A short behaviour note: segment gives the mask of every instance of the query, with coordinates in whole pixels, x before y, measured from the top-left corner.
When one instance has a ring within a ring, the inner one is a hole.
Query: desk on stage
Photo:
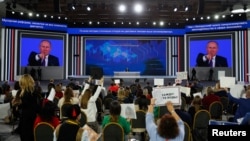
[[[120,72],[116,71],[114,73],[114,77],[139,77],[140,76],[140,72],[132,72],[118,71]]]

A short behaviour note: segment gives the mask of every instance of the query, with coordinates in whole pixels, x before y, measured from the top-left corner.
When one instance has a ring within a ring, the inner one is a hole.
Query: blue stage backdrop
[[[90,74],[91,67],[99,67],[103,69],[104,75],[114,75],[114,71],[124,71],[127,69],[130,71],[137,71],[141,73],[141,75],[166,75],[166,54],[167,40],[157,39],[86,39],[85,47],[86,71],[86,75]]]

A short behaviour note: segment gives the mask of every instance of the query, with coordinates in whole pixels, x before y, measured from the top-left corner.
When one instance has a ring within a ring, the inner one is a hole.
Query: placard
[[[240,84],[238,84],[230,86],[230,93],[233,97],[238,98],[244,98],[245,96],[245,94],[244,85]]]
[[[235,85],[236,80],[235,77],[220,77],[220,83],[221,87],[228,88],[234,85]]]
[[[176,72],[176,75],[177,79],[184,80],[188,79],[187,78],[187,72],[186,71],[184,72]]]
[[[155,98],[156,99],[155,104],[156,106],[160,106],[165,105],[167,101],[171,101],[174,105],[181,105],[181,102],[180,89],[177,85],[177,87],[167,86],[169,87],[160,87],[154,88],[152,92],[153,98]]]
[[[121,104],[121,114],[119,114],[123,117],[131,119],[136,119],[137,117],[136,116],[135,105],[133,104]]]
[[[116,79],[114,80],[115,84],[120,84],[120,79]]]
[[[163,86],[164,84],[164,79],[154,79],[154,85],[159,86]]]
[[[56,93],[54,88],[51,88],[50,93],[47,99],[51,101],[53,101]]]
[[[186,96],[190,97],[190,93],[191,89],[190,87],[185,87],[181,86],[180,88],[180,92],[186,94]]]
[[[201,92],[196,92],[198,93],[193,93],[193,97],[198,96],[200,96],[200,98],[204,98],[203,97]]]

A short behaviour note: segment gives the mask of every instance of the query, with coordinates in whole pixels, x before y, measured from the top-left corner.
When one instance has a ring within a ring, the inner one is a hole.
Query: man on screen
[[[196,59],[196,66],[201,67],[228,67],[227,59],[224,57],[217,55],[217,54],[219,47],[218,43],[215,41],[209,41],[207,44],[206,48],[207,54],[199,53]]]
[[[33,51],[30,54],[28,60],[28,65],[31,66],[59,66],[59,61],[58,57],[54,56],[50,54],[51,48],[51,42],[48,40],[42,40],[40,43],[39,50],[40,48],[40,53],[37,53]]]

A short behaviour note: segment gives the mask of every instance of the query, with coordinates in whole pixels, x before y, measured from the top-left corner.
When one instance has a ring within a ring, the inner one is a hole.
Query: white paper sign
[[[55,92],[56,93],[54,88],[51,88],[50,93],[47,99],[51,101],[53,101],[55,96]]]
[[[115,84],[120,84],[120,79],[116,79],[114,80]]]
[[[119,114],[123,117],[131,119],[136,119],[137,117],[136,116],[135,105],[133,104],[121,104],[121,114]]]
[[[193,96],[193,97],[198,96],[200,96],[200,98],[204,98],[203,97],[201,92],[196,92],[198,93],[194,93]]]
[[[185,95],[189,97],[190,95],[191,88],[187,87],[185,87],[181,86],[180,88],[180,92],[187,94]]]
[[[187,72],[176,72],[177,79],[186,80],[187,78]]]
[[[0,119],[3,119],[10,114],[7,113],[9,113],[10,109],[10,103],[3,103],[5,104],[0,104]]]
[[[178,87],[174,87],[168,86],[170,87],[162,87],[154,88],[152,92],[153,98],[155,98],[156,99],[155,104],[155,105],[159,106],[166,105],[164,104],[168,101],[170,101],[175,105],[181,105],[181,103],[180,88]]]
[[[245,92],[244,87],[245,86],[241,84],[238,84],[230,86],[230,93],[233,97],[238,98],[242,97],[243,96]]]
[[[182,80],[180,79],[175,79],[175,84],[181,84],[182,82]]]
[[[164,84],[164,79],[154,79],[154,85],[159,86],[163,86]]]
[[[220,83],[221,87],[228,88],[234,85],[235,85],[236,80],[235,77],[220,77]]]

